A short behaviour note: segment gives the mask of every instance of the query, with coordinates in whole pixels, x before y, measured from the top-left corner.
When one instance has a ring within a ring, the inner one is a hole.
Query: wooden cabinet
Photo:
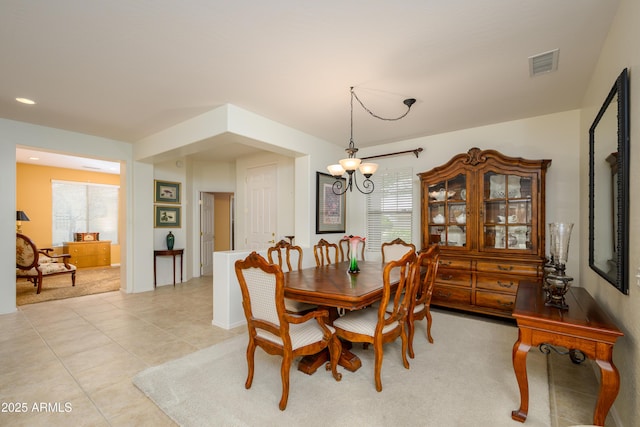
[[[466,153],[459,154],[443,165],[419,174],[421,182],[421,198],[422,248],[432,244],[440,244],[441,252],[439,268],[432,299],[432,304],[507,317],[511,315],[519,280],[542,281],[545,247],[545,175],[551,161],[507,157],[496,151],[473,148]]]
[[[86,267],[107,266],[111,266],[111,241],[86,241],[84,242],[64,242],[63,247],[63,252],[71,255],[70,262],[80,268]]]

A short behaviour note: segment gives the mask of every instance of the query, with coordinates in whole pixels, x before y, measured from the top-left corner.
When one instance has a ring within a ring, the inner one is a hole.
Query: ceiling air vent
[[[560,50],[556,49],[551,51],[543,53],[529,57],[529,69],[531,77],[550,72],[557,70],[558,62],[559,51]]]

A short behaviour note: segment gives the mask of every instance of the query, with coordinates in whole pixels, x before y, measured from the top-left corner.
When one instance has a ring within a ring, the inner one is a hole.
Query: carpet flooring
[[[511,427],[521,424],[511,419],[511,411],[519,407],[519,393],[511,361],[511,349],[517,338],[517,327],[503,322],[434,311],[433,344],[426,342],[424,321],[417,327],[415,340],[416,358],[410,360],[410,371],[402,367],[400,341],[385,345],[382,372],[383,392],[376,393],[373,376],[373,349],[355,345],[352,351],[362,359],[362,367],[354,373],[339,368],[343,379],[338,383],[323,367],[310,377],[292,368],[288,406],[284,412],[277,409],[281,393],[279,369],[281,359],[257,349],[255,373],[252,388],[248,390],[244,388],[247,372],[245,353],[247,337],[242,335],[176,360],[143,371],[133,378],[134,384],[180,426],[344,426],[348,425],[454,427],[476,426]],[[531,351],[527,360],[530,392],[528,427],[538,427],[551,425],[546,358],[538,352]]]
[[[66,274],[48,277],[44,277],[41,292],[40,294],[36,294],[36,289],[33,284],[25,279],[18,279],[16,285],[16,304],[19,306],[47,301],[63,299],[80,296],[114,291],[120,288],[120,266],[110,267],[103,267],[83,268],[76,271],[76,285],[72,287],[71,280],[71,276]]]

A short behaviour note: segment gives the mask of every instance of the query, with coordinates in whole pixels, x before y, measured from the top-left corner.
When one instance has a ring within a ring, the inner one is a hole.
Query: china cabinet
[[[530,160],[505,156],[497,151],[472,148],[466,153],[458,154],[445,164],[420,174],[421,190],[422,247],[437,243],[441,250],[438,273],[432,298],[432,304],[505,317],[511,316],[519,280],[542,281],[545,252],[545,176],[551,160]]]

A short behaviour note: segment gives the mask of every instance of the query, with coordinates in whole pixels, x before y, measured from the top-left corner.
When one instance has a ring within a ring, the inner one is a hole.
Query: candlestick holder
[[[564,298],[569,289],[573,278],[565,274],[571,232],[573,227],[573,223],[549,223],[550,247],[550,256],[545,266],[545,274],[543,288],[546,296],[545,305],[562,309],[569,309]]]

